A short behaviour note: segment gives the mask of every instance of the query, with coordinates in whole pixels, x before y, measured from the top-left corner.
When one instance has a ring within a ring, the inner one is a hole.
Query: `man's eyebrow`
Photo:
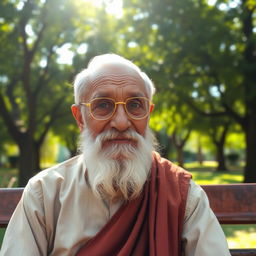
[[[104,97],[109,98],[110,96],[110,94],[106,92],[100,92],[96,93],[93,97],[94,98],[106,98]]]
[[[130,92],[129,97],[144,97],[146,96],[142,93],[138,92],[133,92],[135,93],[131,93]]]

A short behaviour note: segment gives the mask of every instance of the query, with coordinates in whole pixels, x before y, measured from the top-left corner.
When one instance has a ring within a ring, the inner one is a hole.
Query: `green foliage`
[[[232,20],[236,18],[239,19],[238,8],[236,13],[222,11],[216,6],[209,6],[207,2],[197,1],[186,1],[180,0],[171,2],[159,1],[134,1],[131,5],[129,0],[124,2],[128,5],[134,11],[133,18],[134,37],[138,39],[137,44],[143,48],[145,43],[150,46],[148,50],[153,52],[154,60],[159,59],[154,63],[155,67],[152,70],[153,76],[158,85],[167,89],[171,83],[175,86],[175,90],[189,97],[196,95],[198,104],[202,101],[205,110],[222,110],[222,107],[218,103],[221,91],[225,92],[225,99],[233,106],[241,104],[239,108],[235,108],[242,113],[245,111],[241,101],[243,93],[241,70],[239,66],[243,53],[241,27]],[[139,11],[145,15],[139,19],[135,18]],[[146,23],[148,28],[141,26]],[[149,63],[152,63],[152,59],[148,59]],[[153,72],[155,68],[158,72]]]
[[[91,3],[87,2],[66,0],[46,1],[35,0],[7,1],[0,2],[0,45],[1,49],[0,54],[0,111],[11,137],[19,146],[21,158],[20,170],[23,175],[22,182],[26,184],[26,180],[32,174],[32,170],[39,168],[39,156],[40,148],[49,130],[53,128],[57,130],[59,126],[66,127],[71,118],[70,106],[73,102],[73,90],[70,85],[75,74],[83,68],[92,56],[114,49],[115,38],[113,34],[115,24],[113,19],[105,13],[104,8],[97,8]],[[65,48],[71,56],[68,60],[64,58]],[[87,49],[81,52],[81,45]],[[73,127],[66,132],[75,130],[73,122]],[[63,131],[60,136],[65,136]]]
[[[48,166],[52,165],[56,163],[58,151],[59,141],[57,137],[55,136],[50,132],[47,135],[41,148],[41,159],[40,159],[43,166]]]
[[[92,56],[108,52],[116,52],[132,60],[149,74],[156,85],[157,94],[154,98],[155,108],[150,125],[157,132],[166,132],[170,137],[175,133],[180,139],[192,129],[205,136],[215,134],[218,139],[223,129],[222,123],[232,119],[241,126],[247,137],[253,135],[247,128],[255,121],[255,58],[253,54],[255,47],[255,14],[254,1],[248,0],[234,4],[229,1],[219,0],[213,5],[209,5],[208,1],[190,0],[176,0],[172,1],[158,0],[124,0],[123,17],[117,18],[109,14],[104,6],[97,7],[93,1],[67,0],[46,1],[34,0],[14,1],[6,0],[0,2],[0,45],[1,49],[0,54],[0,90],[9,118],[21,134],[33,134],[33,139],[36,144],[41,144],[47,133],[51,129],[62,137],[62,141],[74,152],[74,146],[78,133],[70,113],[70,106],[73,101],[71,83],[75,74],[83,68]],[[64,49],[68,49],[74,59],[68,65],[59,61]],[[228,120],[219,117],[220,114],[229,116]],[[12,130],[8,124],[8,131],[13,134]],[[68,143],[66,139],[70,134],[71,139]],[[228,132],[236,133],[233,128]],[[13,139],[17,141],[16,136],[12,135]],[[246,141],[256,141],[252,138]]]
[[[55,116],[62,115],[65,110],[62,106],[64,102],[62,100],[68,91],[64,81],[69,79],[68,73],[57,64],[58,57],[56,50],[64,44],[72,39],[72,34],[74,26],[72,21],[76,14],[72,1],[64,1],[7,1],[1,2],[1,7],[2,27],[0,45],[1,49],[6,49],[0,53],[1,69],[1,76],[7,78],[0,85],[0,89],[12,118],[17,123],[20,130],[24,131],[28,130],[32,120],[36,123],[35,138],[39,139],[44,132],[46,127],[52,120],[53,111],[55,111]],[[60,102],[57,106],[55,102]]]
[[[192,0],[156,1],[128,0],[124,2],[126,8],[125,16],[130,22],[130,30],[127,42],[132,38],[140,50],[140,53],[134,51],[134,57],[151,76],[157,87],[158,95],[155,100],[160,113],[156,114],[162,117],[157,117],[151,122],[152,127],[158,130],[164,127],[171,133],[177,123],[180,132],[190,128],[207,133],[210,126],[218,138],[221,133],[223,120],[215,117],[224,116],[230,120],[225,121],[238,123],[242,127],[247,139],[247,160],[246,167],[247,173],[252,172],[256,164],[254,158],[256,146],[255,134],[256,124],[255,112],[256,104],[256,89],[255,85],[256,61],[254,54],[256,48],[255,25],[255,8],[250,0],[239,2],[224,1],[220,0],[214,5],[209,5],[208,1]],[[207,115],[215,127],[208,123],[203,124]],[[251,178],[256,179],[255,175],[246,175]],[[167,115],[170,121],[166,123]],[[190,117],[187,112],[191,113]]]

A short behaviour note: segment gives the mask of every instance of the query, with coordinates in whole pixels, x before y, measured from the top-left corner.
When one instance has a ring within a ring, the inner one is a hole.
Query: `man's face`
[[[89,102],[94,99],[104,97],[111,98],[117,102],[124,102],[127,98],[134,97],[148,97],[144,82],[137,72],[123,64],[106,64],[93,70],[89,78],[91,82],[87,88],[83,98],[82,102]],[[149,117],[139,120],[135,120],[129,117],[126,113],[123,105],[120,104],[116,106],[115,114],[109,120],[97,120],[92,117],[89,111],[89,108],[84,106],[73,106],[72,110],[75,117],[81,130],[86,126],[94,139],[103,132],[109,130],[115,130],[121,133],[130,129],[135,131],[144,137],[148,122]],[[119,137],[108,142],[110,144],[131,144],[134,142],[126,138]]]
[[[102,193],[110,198],[114,198],[121,195],[125,200],[139,195],[148,176],[151,164],[151,157],[153,146],[152,135],[148,128],[148,116],[139,120],[135,120],[129,117],[126,112],[123,104],[117,104],[115,113],[108,120],[97,120],[90,114],[89,107],[73,105],[72,110],[73,114],[76,119],[82,133],[81,139],[80,143],[88,173],[89,182],[93,192],[99,197]],[[143,80],[136,71],[122,64],[105,64],[91,72],[89,78],[89,83],[82,98],[82,103],[86,103],[90,102],[96,98],[110,98],[117,102],[125,102],[127,98],[136,97],[144,97],[149,98]],[[102,104],[96,105],[95,109],[101,112],[106,110],[105,102]],[[136,103],[131,105],[131,110],[137,109],[138,106],[144,106]],[[151,105],[150,113],[154,107]],[[144,112],[133,112],[136,114]]]

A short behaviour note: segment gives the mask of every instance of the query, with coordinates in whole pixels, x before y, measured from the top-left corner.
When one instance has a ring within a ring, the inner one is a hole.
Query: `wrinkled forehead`
[[[89,68],[88,84],[86,90],[86,96],[90,96],[100,90],[109,90],[109,91],[117,89],[141,91],[144,95],[148,97],[145,83],[141,76],[139,72],[133,68],[125,64],[121,63],[110,63],[108,64],[103,64],[99,66],[95,67]]]
[[[88,68],[90,71],[90,77],[93,79],[98,77],[99,76],[108,75],[112,73],[113,74],[121,74],[134,75],[140,77],[140,75],[138,71],[134,68],[131,66],[125,63],[115,61],[115,62],[106,63],[98,64],[95,66],[89,66]]]

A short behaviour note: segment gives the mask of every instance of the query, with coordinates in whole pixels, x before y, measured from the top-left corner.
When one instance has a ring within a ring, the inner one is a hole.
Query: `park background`
[[[64,160],[77,154],[77,141],[79,133],[70,111],[73,100],[73,91],[72,84],[75,74],[82,70],[93,56],[110,52],[119,54],[131,60],[150,76],[158,91],[154,97],[155,109],[151,117],[150,125],[160,144],[159,149],[162,155],[191,171],[195,181],[201,184],[218,184],[248,182],[256,182],[256,0],[250,0],[77,0],[1,0],[0,6],[0,187],[25,186],[29,178],[41,170]],[[232,226],[224,225],[224,230],[228,238],[229,246],[234,248],[245,247],[256,247],[256,225]],[[5,231],[1,230],[0,238]]]

